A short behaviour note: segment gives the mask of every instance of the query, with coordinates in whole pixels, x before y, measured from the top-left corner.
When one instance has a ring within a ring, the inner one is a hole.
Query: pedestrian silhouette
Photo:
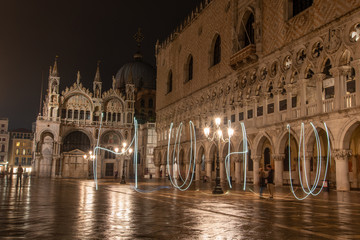
[[[22,180],[23,168],[22,169],[21,164],[19,164],[17,170],[17,180],[16,185],[17,187],[19,183],[21,187]]]

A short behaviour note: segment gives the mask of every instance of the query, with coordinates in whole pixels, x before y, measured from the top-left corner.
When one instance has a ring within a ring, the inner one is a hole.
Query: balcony
[[[317,105],[318,104],[315,103],[307,105],[307,114],[308,116],[315,115],[317,112]]]
[[[346,108],[350,108],[356,106],[356,93],[349,93],[351,94],[346,94],[344,97],[344,107]]]
[[[323,112],[328,113],[328,112],[332,112],[334,108],[334,99],[332,98],[324,100],[323,101]]]
[[[236,53],[232,56],[230,58],[230,63],[231,67],[235,70],[239,68],[243,65],[249,63],[251,63],[257,61],[258,57],[256,54],[256,48],[254,44],[250,44]]]

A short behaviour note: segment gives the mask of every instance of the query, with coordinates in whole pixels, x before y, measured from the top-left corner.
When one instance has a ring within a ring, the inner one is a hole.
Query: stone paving
[[[291,193],[288,186],[276,188],[275,199],[260,199],[256,193],[258,189],[249,185],[244,193],[239,185],[229,191],[224,185],[225,195],[211,195],[212,184],[199,182],[194,183],[188,191],[183,192],[169,188],[147,193],[134,191],[132,183],[122,185],[111,180],[101,180],[97,192],[94,186],[94,181],[88,180],[53,179],[42,179],[30,178],[24,179],[22,186],[16,187],[16,179],[0,178],[0,239],[360,239],[360,193],[356,191],[348,192],[323,192],[317,197],[312,196],[303,201],[296,200]],[[170,186],[168,181],[152,179],[139,183],[139,189],[150,190],[164,186]],[[301,194],[298,188],[296,193]]]

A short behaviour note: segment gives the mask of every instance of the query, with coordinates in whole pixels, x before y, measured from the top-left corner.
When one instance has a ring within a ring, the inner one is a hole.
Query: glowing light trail
[[[233,155],[238,154],[242,154],[243,156],[243,162],[245,171],[244,172],[244,180],[243,189],[245,192],[246,188],[246,176],[247,158],[248,148],[246,131],[245,126],[243,122],[241,122],[242,135],[243,143],[243,151],[241,152],[230,152],[231,136],[229,133],[228,152],[228,153],[225,158],[225,166],[227,177],[227,178],[230,188],[232,188],[232,185],[230,177],[230,156]],[[228,123],[229,129],[231,129],[231,123],[229,120]]]
[[[326,178],[328,169],[329,161],[331,158],[330,143],[328,129],[326,123],[324,123],[327,141],[327,156],[326,167],[323,182],[320,189],[317,193],[314,193],[319,182],[321,173],[321,160],[322,162],[321,155],[321,145],[319,136],[316,128],[313,123],[310,123],[312,127],[315,136],[317,151],[317,163],[316,174],[313,186],[310,188],[308,180],[308,177],[306,173],[306,158],[305,154],[306,150],[305,143],[305,130],[304,123],[301,124],[299,147],[298,158],[299,180],[302,189],[305,194],[304,198],[296,195],[293,187],[291,165],[291,146],[290,141],[291,137],[290,126],[288,123],[287,127],[289,134],[289,141],[288,139],[289,147],[288,149],[289,153],[289,174],[291,191],[296,199],[300,200],[304,200],[310,195],[317,196],[322,190],[325,183]],[[301,175],[301,148],[303,153],[303,160],[304,174],[307,191],[304,187],[303,182]]]
[[[182,129],[182,121],[177,129],[174,145],[172,160],[172,167],[176,163],[177,171],[180,178],[183,184],[179,185],[176,180],[176,175],[173,180],[172,174],[170,167],[170,144],[173,128],[173,123],[170,124],[169,134],[168,138],[167,159],[167,169],[169,176],[170,181],[172,185],[176,188],[181,191],[186,191],[190,187],[194,177],[196,162],[196,136],[195,127],[192,121],[189,121],[190,139],[190,161],[185,180],[182,177],[179,165],[181,165],[175,161],[179,160],[180,146],[181,137]],[[191,177],[189,176],[191,171]]]

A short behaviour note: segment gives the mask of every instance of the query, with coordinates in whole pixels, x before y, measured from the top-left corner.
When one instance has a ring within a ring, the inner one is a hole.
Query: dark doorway
[[[105,176],[113,176],[114,174],[114,163],[106,163]]]
[[[270,150],[269,148],[265,148],[264,153],[264,167],[265,167],[269,164],[271,164],[270,157]]]

